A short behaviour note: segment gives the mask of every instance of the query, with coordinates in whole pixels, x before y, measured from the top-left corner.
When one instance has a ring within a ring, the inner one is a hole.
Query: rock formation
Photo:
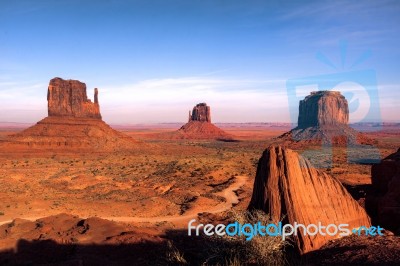
[[[96,87],[94,94],[94,103],[92,103],[90,99],[87,98],[86,89],[86,84],[76,80],[64,80],[60,78],[55,78],[50,81],[47,97],[48,103],[48,116],[64,116],[73,117],[94,118],[101,119],[98,100],[98,91]]]
[[[192,113],[189,112],[189,122],[192,121],[208,122],[211,123],[211,118],[210,107],[205,103],[198,103],[193,109]]]
[[[344,96],[339,91],[316,91],[312,93],[303,100],[301,100],[299,105],[298,126],[295,128],[279,137],[280,139],[293,141],[297,142],[301,141],[310,142],[316,142],[326,144],[337,144],[341,145],[356,144],[373,144],[376,142],[348,126],[349,118],[349,112],[348,103]]]
[[[322,225],[335,224],[349,224],[349,229],[357,228],[361,226],[370,226],[370,220],[364,209],[356,202],[336,178],[314,168],[309,161],[290,149],[284,149],[279,146],[270,146],[263,154],[259,161],[251,201],[249,205],[250,210],[258,209],[268,213],[273,221],[277,222],[283,219],[283,223],[295,224],[294,222],[305,225],[322,223]],[[314,236],[309,235],[305,236],[300,233],[295,237],[296,244],[301,253],[306,253],[319,248],[334,237],[318,234]]]
[[[372,178],[372,187],[366,198],[366,207],[373,220],[373,223],[379,225],[400,235],[400,148],[397,152],[392,154],[384,159],[378,164],[373,165],[371,170]]]
[[[184,125],[177,131],[171,134],[164,135],[166,136],[168,135],[168,138],[177,139],[209,139],[226,140],[230,141],[233,140],[233,136],[227,133],[213,124],[211,122],[211,116],[210,107],[205,103],[200,103],[193,107],[191,114],[189,110],[189,121]]]
[[[298,128],[305,128],[317,126],[321,127],[326,126],[347,125],[349,120],[349,112],[348,103],[344,96],[343,96],[337,91],[317,91],[313,92],[303,100],[301,100],[299,105]]]
[[[0,265],[143,265],[143,261],[151,265],[157,264],[157,257],[155,253],[163,254],[164,249],[163,240],[155,229],[134,226],[107,220],[96,217],[91,217],[83,219],[73,215],[62,213],[31,221],[18,218],[7,224],[0,225]]]
[[[193,107],[192,113],[190,110],[189,113],[188,122],[184,125],[177,131],[158,134],[156,136],[157,139],[196,139],[200,140],[204,139],[228,141],[234,141],[234,137],[211,123],[211,116],[210,107],[205,103],[200,103]]]
[[[129,147],[134,143],[133,139],[113,129],[101,120],[100,108],[98,98],[98,89],[94,89],[94,104],[87,97],[85,84],[77,80],[64,80],[60,78],[54,78],[49,83],[47,99],[48,99],[48,116],[40,121],[35,125],[25,130],[10,137],[5,145],[11,145],[14,147],[25,148],[56,149],[61,151],[65,149],[91,149],[121,149]]]

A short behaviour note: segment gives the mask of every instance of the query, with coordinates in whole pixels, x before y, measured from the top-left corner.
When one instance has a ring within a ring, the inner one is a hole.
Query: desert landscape
[[[78,81],[55,78],[50,81],[48,89],[48,116],[27,129],[14,124],[2,124],[0,163],[1,193],[0,210],[1,264],[45,263],[70,265],[113,264],[194,264],[298,264],[313,265],[345,263],[366,264],[382,263],[397,264],[400,252],[398,207],[394,210],[384,208],[398,206],[397,173],[400,125],[387,123],[379,133],[360,133],[348,125],[347,101],[340,93],[324,92],[313,93],[301,104],[298,126],[292,130],[290,124],[256,123],[222,124],[218,127],[211,123],[211,108],[205,103],[196,105],[190,115],[188,124],[180,127],[174,124],[128,127],[121,125],[113,129],[102,120],[99,108],[99,93],[96,88],[94,104],[86,97],[86,85]],[[187,233],[188,222],[193,218],[203,223],[228,223],[238,215],[243,218],[247,210],[260,210],[272,221],[301,222],[324,221],[349,222],[355,227],[379,224],[385,228],[385,236],[350,236],[339,239],[322,237],[294,238],[283,243],[276,240],[263,249],[256,245],[245,259],[233,256],[237,252],[249,252],[245,247],[226,239],[190,238]],[[295,167],[305,164],[309,171],[286,176],[286,171],[305,171]],[[307,137],[291,138],[290,134],[301,130]],[[372,251],[355,249],[360,244],[374,247]],[[342,249],[348,250],[333,261],[329,259]],[[284,205],[266,204],[285,200]],[[264,182],[274,182],[278,187],[271,187]],[[280,179],[288,181],[273,181],[273,175]],[[324,108],[316,107],[321,100]],[[307,178],[316,179],[309,184]],[[314,200],[309,198],[315,192]]]
[[[400,137],[399,88],[400,2],[395,0],[335,1],[267,1],[147,0],[77,1],[22,0],[0,2],[0,265],[202,265],[235,266],[246,265],[296,266],[301,265],[400,265]]]

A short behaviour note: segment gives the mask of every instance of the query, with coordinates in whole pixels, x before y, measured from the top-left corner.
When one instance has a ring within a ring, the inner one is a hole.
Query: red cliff
[[[55,78],[50,81],[48,88],[47,101],[48,99],[48,115],[51,116],[76,117],[85,118],[94,118],[101,119],[100,110],[98,100],[98,90],[95,88],[94,99],[94,103],[89,99],[87,97],[86,88],[86,84],[76,80],[64,80],[60,78]]]

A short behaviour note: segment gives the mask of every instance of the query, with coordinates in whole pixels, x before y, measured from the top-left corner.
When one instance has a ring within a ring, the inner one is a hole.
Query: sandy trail
[[[220,203],[210,208],[205,209],[201,206],[196,206],[188,211],[183,215],[166,216],[146,217],[121,216],[117,217],[110,217],[104,216],[98,218],[119,222],[151,223],[168,222],[174,223],[176,226],[182,225],[186,226],[188,222],[192,219],[196,219],[199,213],[207,212],[208,213],[219,213],[231,209],[233,205],[234,205],[240,202],[235,192],[241,188],[245,184],[248,179],[248,176],[237,176],[235,182],[222,191],[215,194],[225,198],[225,202]],[[18,217],[18,218],[27,220],[34,221],[38,219],[45,218],[42,216],[35,217]],[[0,225],[12,222],[12,220],[8,220],[6,221],[0,221]],[[89,218],[87,217],[81,217],[84,218]]]

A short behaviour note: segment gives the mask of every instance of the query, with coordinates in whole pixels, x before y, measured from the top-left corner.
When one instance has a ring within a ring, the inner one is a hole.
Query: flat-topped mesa
[[[192,121],[196,121],[207,122],[211,123],[211,118],[210,107],[205,103],[198,103],[193,109],[192,113],[189,112],[189,122]]]
[[[298,128],[305,128],[317,126],[319,127],[341,125],[347,125],[349,120],[349,112],[348,103],[344,96],[338,91],[314,91],[303,100],[300,101],[299,109],[298,124]]]
[[[94,88],[94,103],[89,99],[87,97],[86,88],[86,84],[76,80],[66,80],[59,78],[53,78],[49,84],[47,97],[48,103],[48,116],[68,117],[91,118],[101,119],[101,117],[98,99],[98,89]]]

